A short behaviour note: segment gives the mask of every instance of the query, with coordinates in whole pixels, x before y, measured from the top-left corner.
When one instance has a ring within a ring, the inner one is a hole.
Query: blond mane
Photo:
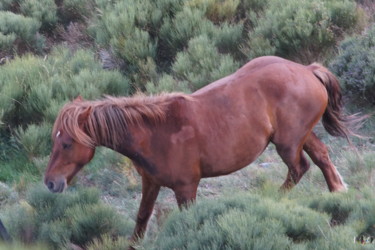
[[[170,103],[177,97],[187,99],[193,99],[189,96],[181,93],[173,93],[169,94],[162,94],[155,96],[149,96],[139,95],[131,97],[116,97],[106,96],[104,99],[92,101],[74,101],[66,104],[61,110],[54,124],[52,135],[53,141],[60,128],[64,131],[76,141],[82,144],[92,148],[99,145],[103,145],[114,148],[118,147],[128,133],[128,126],[133,125],[142,126],[146,123],[151,124],[156,124],[165,121],[167,108]],[[89,109],[90,113],[84,125],[84,132],[79,125],[79,117]]]

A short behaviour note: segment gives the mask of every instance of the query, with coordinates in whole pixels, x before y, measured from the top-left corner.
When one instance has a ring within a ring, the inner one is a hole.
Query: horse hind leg
[[[319,140],[317,136],[312,132],[304,144],[303,148],[311,158],[314,163],[320,168],[324,176],[327,183],[328,187],[331,192],[340,191],[346,191],[347,187],[343,180],[341,176],[331,161],[329,157],[328,150],[325,144]]]
[[[302,146],[293,146],[289,145],[275,144],[278,153],[284,162],[288,167],[288,173],[285,181],[281,187],[282,190],[288,190],[294,187],[300,180],[310,167],[309,161],[305,157],[302,151]]]

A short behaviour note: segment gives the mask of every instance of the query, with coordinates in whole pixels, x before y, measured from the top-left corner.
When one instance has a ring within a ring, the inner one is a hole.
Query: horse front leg
[[[160,185],[153,183],[151,179],[144,174],[142,176],[142,197],[136,221],[136,225],[131,239],[134,242],[143,237],[146,230],[147,224],[150,217],[152,213],[154,206],[156,200],[160,190]]]
[[[191,184],[179,185],[173,188],[177,202],[178,205],[180,209],[185,208],[189,205],[195,201],[196,197],[197,190],[198,186],[198,183],[195,183]]]

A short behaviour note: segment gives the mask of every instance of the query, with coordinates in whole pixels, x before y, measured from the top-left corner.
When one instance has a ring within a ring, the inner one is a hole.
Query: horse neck
[[[127,157],[131,160],[138,166],[140,166],[145,169],[150,173],[155,173],[155,168],[148,158],[144,155],[142,147],[140,143],[147,134],[146,130],[150,129],[149,127],[129,126],[128,131],[124,137],[122,137],[122,141],[119,145],[115,145],[111,142],[107,143],[109,142],[98,141],[98,146],[103,146],[111,149]]]
[[[95,142],[96,146],[102,146],[117,150],[120,144],[120,137],[123,141],[128,135],[128,127],[126,119],[120,117],[119,113],[120,107],[101,106],[97,105],[92,107],[92,110],[88,121],[85,126],[85,129],[87,133],[92,139]]]
[[[162,105],[158,106],[152,103],[150,107],[147,103],[143,105],[141,100],[138,104],[134,104],[134,101],[129,104],[125,102],[123,103],[116,99],[115,102],[109,102],[109,104],[102,104],[100,103],[92,107],[92,111],[86,126],[87,134],[90,136],[97,146],[102,146],[110,148],[121,153],[128,150],[131,144],[133,135],[130,134],[134,133],[138,133],[139,131],[143,131],[151,126],[163,122],[165,115],[164,108]]]

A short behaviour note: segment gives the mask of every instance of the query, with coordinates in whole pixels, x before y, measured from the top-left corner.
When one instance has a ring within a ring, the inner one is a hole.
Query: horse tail
[[[316,63],[315,63],[308,66],[312,71],[314,75],[318,78],[325,87],[327,91],[328,95],[328,104],[322,118],[322,123],[324,127],[329,134],[333,136],[344,137],[350,142],[349,136],[353,135],[358,137],[362,137],[355,132],[353,132],[359,129],[362,125],[364,121],[368,116],[361,116],[357,114],[350,115],[348,116],[344,114],[343,109],[342,97],[340,85],[338,79],[326,68]]]

